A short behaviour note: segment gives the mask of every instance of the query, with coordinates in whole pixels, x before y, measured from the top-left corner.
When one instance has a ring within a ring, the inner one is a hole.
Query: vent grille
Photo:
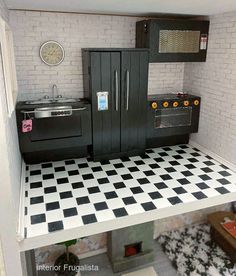
[[[159,37],[159,53],[197,53],[199,52],[200,32],[201,31],[171,30],[160,30]]]

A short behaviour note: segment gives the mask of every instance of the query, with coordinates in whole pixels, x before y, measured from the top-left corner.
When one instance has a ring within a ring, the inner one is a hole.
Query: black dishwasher
[[[88,152],[88,147],[92,144],[91,133],[91,107],[89,103],[85,101],[76,101],[78,102],[59,104],[53,103],[45,105],[39,104],[27,104],[27,102],[18,102],[16,109],[17,123],[20,148],[22,155],[27,163],[34,163],[59,160],[63,159],[87,156]]]
[[[198,131],[200,108],[200,104],[201,100],[200,97],[193,95],[178,93],[180,94],[168,94],[152,95],[148,96],[148,103],[147,110],[148,108],[147,121],[147,147],[163,146],[167,145],[171,145],[183,143],[188,143],[189,139],[189,134],[193,133]]]

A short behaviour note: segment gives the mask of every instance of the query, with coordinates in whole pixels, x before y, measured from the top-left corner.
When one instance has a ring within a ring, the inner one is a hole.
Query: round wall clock
[[[45,64],[52,66],[58,65],[64,60],[65,54],[64,48],[58,42],[54,41],[48,41],[44,43],[43,43],[40,48],[40,57]]]

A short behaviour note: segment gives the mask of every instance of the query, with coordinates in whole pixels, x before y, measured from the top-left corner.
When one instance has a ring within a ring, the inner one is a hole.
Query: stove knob
[[[197,106],[199,105],[199,100],[194,100],[194,105]]]
[[[178,107],[179,104],[176,100],[173,104],[173,107]]]
[[[169,104],[166,100],[164,103],[163,101],[163,107],[166,108],[170,105]]]
[[[184,106],[189,106],[189,101],[187,100],[184,101]]]
[[[154,109],[157,109],[158,105],[157,102],[152,102],[151,106],[153,110]]]

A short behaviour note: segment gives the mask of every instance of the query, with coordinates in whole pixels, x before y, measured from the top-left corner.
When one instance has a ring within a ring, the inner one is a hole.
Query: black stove
[[[198,131],[201,98],[198,96],[180,92],[182,93],[176,93],[149,95],[148,100],[147,131],[147,146],[150,147],[178,144],[181,143],[188,143],[190,134]]]

